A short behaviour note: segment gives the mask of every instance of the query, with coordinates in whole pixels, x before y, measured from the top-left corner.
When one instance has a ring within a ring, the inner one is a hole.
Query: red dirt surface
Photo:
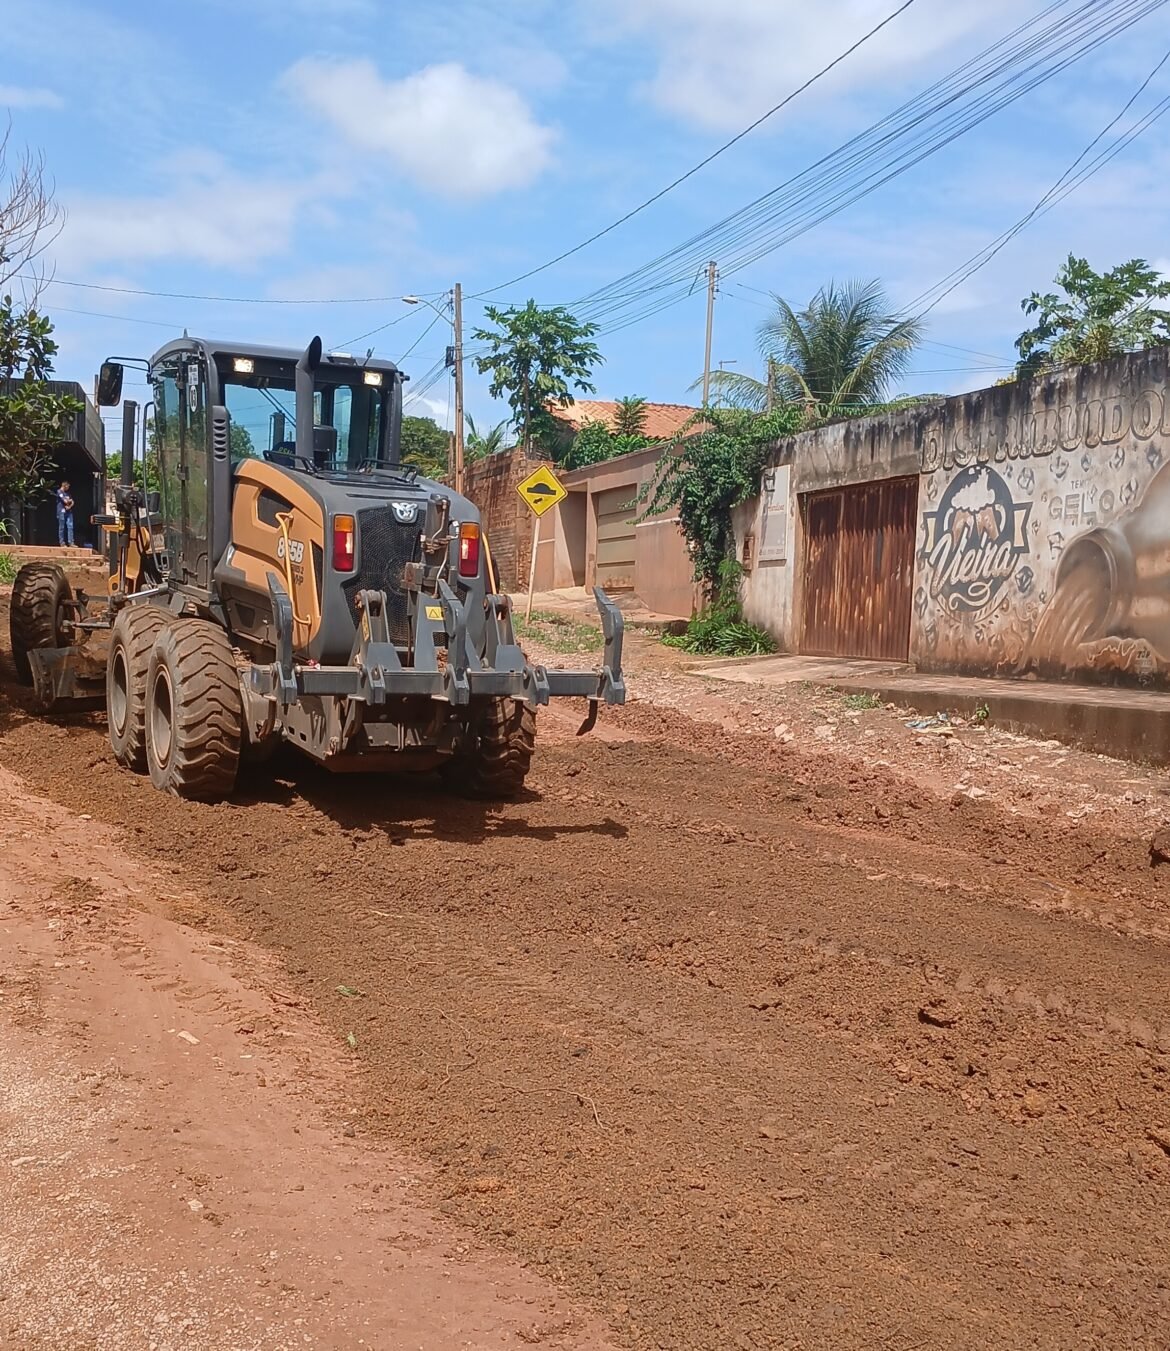
[[[996,757],[1045,783],[1027,798],[968,790],[993,767],[951,750],[945,771],[925,774],[915,757],[937,757],[879,711],[868,714],[883,754],[805,731],[787,743],[750,709],[659,670],[642,679],[652,698],[608,715],[595,740],[572,739],[579,710],[546,712],[527,800],[496,809],[449,800],[426,782],[334,779],[293,758],[248,777],[231,803],[213,808],[166,799],[114,766],[99,717],[35,722],[9,692],[0,732],[3,763],[64,809],[91,815],[170,880],[148,889],[147,908],[275,954],[282,988],[319,1017],[352,1076],[355,1177],[372,1167],[368,1134],[426,1160],[416,1187],[445,1215],[593,1307],[630,1346],[672,1348],[1165,1348],[1170,1342],[1170,1256],[1165,1243],[1170,1161],[1170,868],[1149,845],[1164,799],[1149,775],[1133,801],[1111,787],[1060,760],[1045,780],[1042,748],[998,746]],[[663,701],[700,709],[697,721]]]

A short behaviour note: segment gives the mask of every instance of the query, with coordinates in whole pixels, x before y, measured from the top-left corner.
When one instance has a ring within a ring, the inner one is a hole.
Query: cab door
[[[155,405],[153,446],[158,457],[164,535],[170,562],[170,576],[185,585],[207,590],[210,578],[208,489],[209,449],[206,367],[197,352],[172,354],[154,368],[152,375]]]

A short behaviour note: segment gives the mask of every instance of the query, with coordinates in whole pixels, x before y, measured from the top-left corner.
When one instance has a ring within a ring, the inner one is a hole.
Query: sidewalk
[[[799,682],[830,686],[847,693],[869,693],[883,701],[924,713],[953,712],[968,717],[980,715],[1000,729],[1054,739],[1096,753],[1157,764],[1170,764],[1170,694],[1111,687],[1093,687],[1025,680],[987,679],[919,673],[909,666],[856,660],[793,656],[775,656],[736,662],[705,664],[699,669],[704,676],[731,682],[776,686]]]

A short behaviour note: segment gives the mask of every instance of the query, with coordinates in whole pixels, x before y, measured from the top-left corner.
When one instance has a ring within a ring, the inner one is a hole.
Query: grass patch
[[[767,655],[775,650],[774,642],[768,632],[751,624],[735,613],[728,613],[717,608],[690,619],[685,631],[679,635],[665,635],[662,640],[665,645],[699,655],[740,656]]]
[[[846,695],[843,702],[846,709],[852,711],[860,711],[875,710],[883,707],[883,701],[875,694],[862,692]]]
[[[537,642],[559,654],[565,655],[597,653],[603,651],[604,641],[600,628],[554,612],[534,611],[529,621],[514,614],[515,627],[518,638]]]
[[[11,554],[0,552],[0,585],[10,585],[14,582],[20,566],[16,558]]]

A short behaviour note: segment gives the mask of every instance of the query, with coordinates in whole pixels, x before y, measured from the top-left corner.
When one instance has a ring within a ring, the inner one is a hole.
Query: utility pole
[[[454,284],[453,300],[454,310],[454,378],[455,383],[454,476],[454,490],[462,494],[464,474],[464,421],[463,349],[462,298],[461,283]]]
[[[707,407],[709,400],[714,305],[718,272],[716,261],[711,261],[708,265],[708,291],[705,352],[703,386],[703,406]]]

